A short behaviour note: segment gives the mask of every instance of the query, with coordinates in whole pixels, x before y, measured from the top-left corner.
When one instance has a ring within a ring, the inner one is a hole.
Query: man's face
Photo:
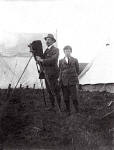
[[[49,38],[47,38],[46,41],[46,45],[49,46],[53,44],[53,39]]]
[[[65,49],[64,52],[65,53],[65,57],[70,57],[72,52],[71,49]]]

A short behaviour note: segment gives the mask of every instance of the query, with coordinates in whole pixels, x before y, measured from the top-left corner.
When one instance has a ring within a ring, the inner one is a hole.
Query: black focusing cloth
[[[29,46],[30,47],[31,45],[34,55],[37,56],[41,56],[39,57],[43,58],[43,53],[42,42],[39,40],[35,40],[37,41],[33,41]]]

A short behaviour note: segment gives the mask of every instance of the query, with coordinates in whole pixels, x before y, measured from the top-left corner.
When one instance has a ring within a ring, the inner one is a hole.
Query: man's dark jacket
[[[58,60],[59,54],[59,49],[54,46],[53,45],[50,49],[46,49],[46,50],[43,55],[43,64],[46,76],[47,74],[49,78],[53,78],[57,79],[59,76]]]
[[[65,86],[71,85],[75,85],[80,82],[78,81],[79,69],[79,64],[77,59],[72,57],[69,58],[69,63],[66,62],[65,58],[64,58],[59,61],[59,63],[60,77],[59,75],[60,83],[61,83]]]

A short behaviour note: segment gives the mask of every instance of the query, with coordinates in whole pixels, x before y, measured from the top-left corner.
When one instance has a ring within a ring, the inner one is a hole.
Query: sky
[[[114,40],[114,0],[41,0],[33,0],[35,1],[27,0],[24,1],[20,0],[1,0],[0,3],[0,45],[3,44],[10,47],[14,45],[17,41],[13,35],[13,33],[57,33],[57,43],[60,50],[60,58],[64,57],[63,56],[63,47],[66,45],[71,45],[73,49],[72,56],[76,57],[80,62],[89,62],[96,56],[99,51],[104,49],[106,42],[111,43],[113,46]]]

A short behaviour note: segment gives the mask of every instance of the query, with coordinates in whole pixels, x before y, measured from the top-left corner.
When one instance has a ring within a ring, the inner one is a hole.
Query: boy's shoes
[[[79,113],[79,109],[78,106],[75,110],[75,113]]]
[[[62,112],[66,113],[67,116],[70,116],[71,113],[69,113],[71,112],[66,109],[65,108]]]
[[[55,111],[55,108],[54,107],[50,107],[50,108],[45,109],[48,111]]]
[[[63,109],[65,110],[63,110],[61,111],[66,113],[67,111],[68,113],[67,109]]]
[[[71,114],[71,113],[67,111],[67,116],[70,116]]]

